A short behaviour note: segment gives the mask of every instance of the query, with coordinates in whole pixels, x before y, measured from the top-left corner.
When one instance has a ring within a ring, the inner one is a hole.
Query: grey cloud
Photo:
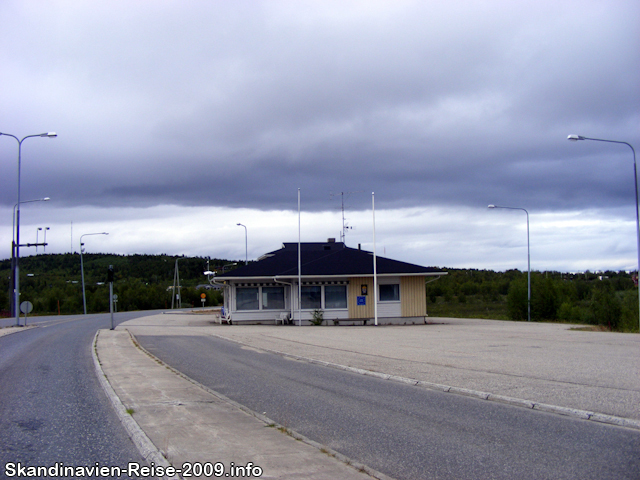
[[[59,133],[58,146],[37,145],[25,152],[24,195],[46,192],[69,205],[209,205],[274,209],[295,208],[296,188],[302,188],[309,209],[326,210],[330,191],[376,191],[382,207],[405,207],[442,204],[471,206],[514,201],[547,210],[615,207],[628,204],[633,194],[630,153],[616,146],[566,142],[567,133],[623,139],[640,147],[638,132],[640,56],[637,46],[639,7],[632,2],[589,3],[492,2],[471,6],[466,2],[430,5],[419,2],[369,5],[303,2],[197,2],[151,6],[145,2],[54,4],[41,15],[15,2],[4,2],[0,12],[16,17],[15,25],[0,35],[4,45],[2,82],[0,129],[30,132],[35,122]],[[3,171],[13,172],[15,145],[0,137]],[[12,181],[3,183],[0,203],[11,206],[15,201]]]

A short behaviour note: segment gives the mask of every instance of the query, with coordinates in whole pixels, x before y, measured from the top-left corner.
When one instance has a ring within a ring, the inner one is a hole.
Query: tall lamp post
[[[244,225],[240,223],[238,223],[237,226],[241,226],[244,227],[245,231],[245,267],[248,263],[248,253],[247,232],[247,227]]]
[[[47,246],[46,239],[47,231],[50,230],[50,227],[45,227],[44,232],[44,238],[43,243],[44,243],[43,247],[45,254],[46,252],[46,244]]]
[[[527,309],[527,313],[528,321],[531,321],[531,313],[530,309],[531,303],[531,279],[530,272],[531,274],[530,261],[530,249],[529,226],[529,215],[527,210],[523,208],[517,207],[500,206],[491,204],[492,205],[488,205],[488,208],[493,209],[498,208],[524,211],[526,213],[527,221],[527,237],[528,259],[528,286]]]
[[[16,246],[15,239],[16,217],[16,209],[19,205],[15,203],[13,210],[12,251],[11,263],[12,275],[12,284],[15,289],[15,270],[16,266],[15,257],[15,252]],[[51,199],[48,197],[24,201],[19,202],[22,204],[43,201],[48,201]],[[15,297],[11,299],[11,310],[13,316],[18,307],[15,305]]]
[[[638,288],[640,289],[640,219],[638,199],[638,187],[637,172],[636,155],[635,150],[629,142],[604,139],[591,138],[573,134],[570,135],[568,135],[567,140],[575,142],[581,140],[587,140],[611,143],[622,144],[626,145],[631,149],[633,154],[634,170],[635,194],[636,224],[637,241],[638,263]],[[639,330],[640,328],[640,290],[639,291],[638,299],[639,303]]]
[[[39,236],[39,232],[43,230],[43,228],[41,227],[37,227],[36,236],[36,253],[37,255],[37,251]]]
[[[17,141],[19,146],[18,153],[18,164],[17,187],[17,201],[16,224],[16,232],[15,243],[16,247],[15,266],[15,283],[14,296],[15,294],[16,325],[19,325],[19,316],[20,312],[19,305],[19,252],[20,243],[19,239],[20,225],[20,195],[21,161],[21,150],[22,144],[27,138],[38,137],[54,138],[58,136],[55,132],[51,132],[26,136],[21,139],[11,134],[0,132],[0,136],[8,136],[13,138]]]
[[[83,245],[82,239],[84,236],[95,235],[108,235],[108,232],[101,232],[97,233],[93,233],[85,234],[81,235],[80,240],[80,244],[81,266],[82,288],[83,294],[83,310],[85,316],[87,313],[86,301],[85,286],[84,273],[83,264]]]

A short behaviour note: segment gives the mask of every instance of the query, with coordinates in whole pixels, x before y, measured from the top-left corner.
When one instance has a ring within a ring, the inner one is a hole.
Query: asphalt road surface
[[[217,338],[197,336],[136,336],[143,346],[167,363],[195,380],[289,428],[390,476],[400,479],[595,479],[640,479],[640,432],[531,410],[413,387],[293,360],[248,348]]]
[[[101,466],[119,466],[125,469],[131,461],[146,464],[125,431],[97,380],[91,353],[91,344],[97,329],[111,327],[110,314],[39,317],[29,318],[29,325],[35,324],[39,327],[0,337],[0,478],[7,478],[14,472],[7,470],[7,463],[20,463],[24,466],[44,466],[51,467],[60,461],[66,466],[95,466],[96,462]],[[116,313],[116,323],[157,312]]]

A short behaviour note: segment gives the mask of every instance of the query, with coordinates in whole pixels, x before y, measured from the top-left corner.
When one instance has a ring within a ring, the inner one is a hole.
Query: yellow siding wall
[[[349,277],[348,297],[349,318],[374,318],[374,302],[373,277]],[[366,306],[357,306],[357,298],[361,293],[361,285],[367,284],[368,295],[366,297]]]
[[[400,282],[401,310],[402,317],[413,317],[426,316],[426,298],[425,277],[401,277]]]
[[[349,318],[374,318],[374,292],[373,277],[353,277],[349,279],[348,294]],[[415,317],[426,316],[426,300],[425,277],[400,277],[400,286],[401,312],[402,317]],[[367,285],[368,293],[366,301],[366,306],[357,306],[357,298],[361,292],[361,285]]]

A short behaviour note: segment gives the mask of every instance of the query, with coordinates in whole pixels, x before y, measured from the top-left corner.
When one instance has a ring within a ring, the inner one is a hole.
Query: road
[[[39,327],[0,337],[0,478],[7,478],[6,463],[11,462],[31,466],[52,466],[61,461],[66,466],[94,466],[97,461],[102,466],[119,466],[125,468],[129,462],[145,462],[127,435],[97,380],[91,354],[91,344],[96,330],[111,327],[110,314],[99,315],[38,317],[29,318],[29,325],[35,324]],[[130,319],[158,312],[116,313],[116,324]]]
[[[398,479],[593,479],[640,479],[640,432],[501,404],[427,390],[301,362],[248,348],[216,338],[199,336],[138,336],[137,338],[144,347],[167,363],[208,387],[308,437],[371,467]]]

